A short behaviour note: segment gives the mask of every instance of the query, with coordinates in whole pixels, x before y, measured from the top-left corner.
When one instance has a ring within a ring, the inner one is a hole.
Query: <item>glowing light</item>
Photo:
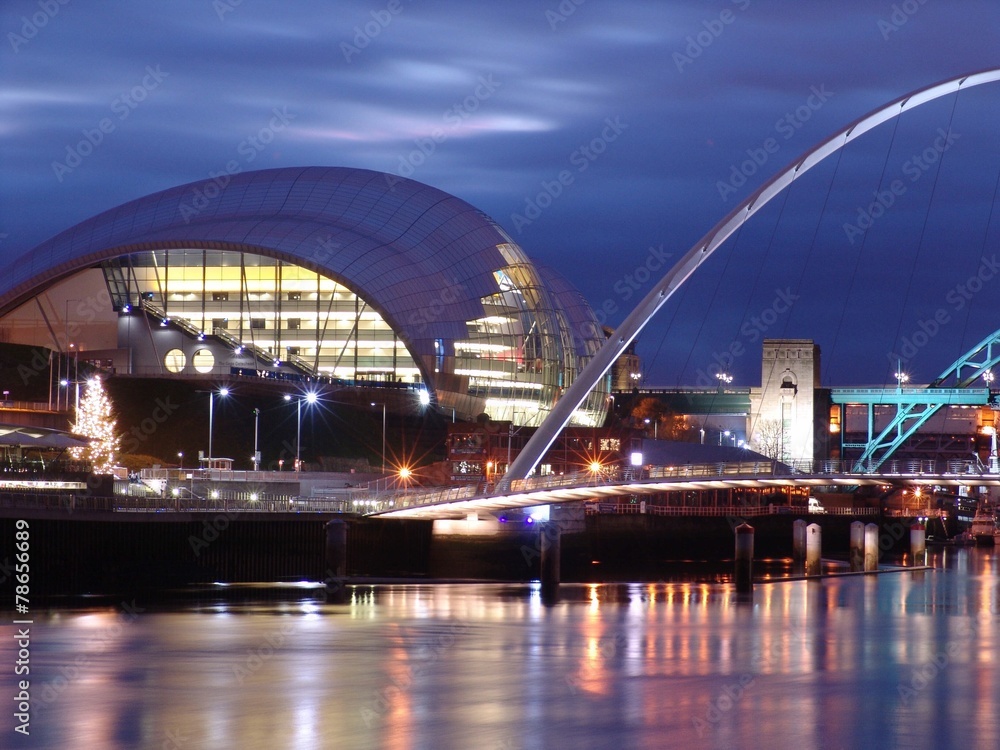
[[[407,479],[411,476],[412,472],[408,467],[401,467],[398,472],[398,476],[402,479]]]
[[[430,396],[427,390],[419,390],[419,403],[425,406],[430,404]]]
[[[602,464],[598,461],[594,461],[590,463],[589,467],[592,472],[596,473],[600,472],[602,468]]]

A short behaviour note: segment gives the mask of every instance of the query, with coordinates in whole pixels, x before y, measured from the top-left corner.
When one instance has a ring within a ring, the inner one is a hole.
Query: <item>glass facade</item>
[[[119,311],[142,310],[162,325],[175,325],[201,341],[220,341],[237,351],[249,350],[260,356],[259,365],[299,374],[360,382],[423,384],[436,393],[439,404],[463,410],[463,417],[487,412],[491,419],[535,426],[600,343],[596,337],[579,334],[599,330],[585,304],[575,309],[567,295],[572,289],[550,271],[548,285],[518,247],[506,242],[499,249],[508,264],[492,272],[497,291],[480,299],[480,314],[465,321],[465,336],[454,340],[436,339],[433,373],[426,378],[403,340],[375,307],[342,283],[295,264],[251,252],[189,248],[161,249],[121,256],[102,265],[114,309]],[[163,367],[169,373],[221,373],[225,367],[208,348],[197,349],[190,357],[175,347],[164,354]],[[598,389],[579,410],[574,423],[591,426],[601,424],[606,390]],[[443,382],[458,384],[458,390],[448,390]],[[450,345],[454,356],[444,356]]]

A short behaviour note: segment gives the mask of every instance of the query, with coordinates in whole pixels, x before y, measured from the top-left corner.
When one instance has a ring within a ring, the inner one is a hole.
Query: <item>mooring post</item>
[[[793,552],[792,556],[794,565],[801,565],[806,560],[806,532],[807,522],[803,519],[796,519],[793,523],[793,543],[792,548]]]
[[[753,589],[752,572],[752,564],[754,545],[754,528],[748,524],[742,523],[735,528],[735,577],[736,589],[738,593],[752,593]]]
[[[807,526],[806,551],[806,557],[805,572],[806,576],[818,576],[822,573],[821,564],[822,540],[821,526],[814,523]]]
[[[549,521],[539,524],[541,558],[540,562],[541,570],[541,585],[543,602],[554,602],[557,597],[560,577],[561,536],[558,522]]]
[[[326,562],[327,566],[326,579],[327,597],[328,601],[342,600],[346,592],[345,580],[347,575],[347,544],[348,530],[347,521],[340,519],[333,519],[326,524]]]
[[[865,527],[864,562],[864,571],[867,572],[877,571],[878,567],[879,549],[879,529],[877,524],[873,523],[869,523]]]
[[[926,554],[925,531],[924,525],[916,521],[910,528],[910,542],[912,561],[913,566],[922,566],[926,564]]]
[[[849,560],[851,572],[861,572],[864,568],[865,546],[865,526],[863,522],[859,521],[851,522],[850,531],[850,537]]]

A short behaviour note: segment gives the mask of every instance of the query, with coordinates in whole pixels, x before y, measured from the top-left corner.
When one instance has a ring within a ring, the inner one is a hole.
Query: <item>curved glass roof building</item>
[[[602,343],[601,326],[584,298],[555,272],[537,267],[495,222],[468,203],[427,185],[383,173],[358,169],[307,167],[246,172],[168,189],[108,210],[48,240],[0,270],[0,316],[14,312],[53,285],[85,272],[103,275],[106,307],[117,314],[117,348],[129,352],[126,370],[131,374],[220,376],[250,370],[268,376],[423,386],[439,407],[469,418],[485,412],[493,419],[537,425]],[[606,381],[579,408],[572,422],[583,425],[601,424],[607,411]]]

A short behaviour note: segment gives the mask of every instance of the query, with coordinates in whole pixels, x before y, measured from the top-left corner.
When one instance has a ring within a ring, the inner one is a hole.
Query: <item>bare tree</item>
[[[783,453],[782,439],[783,435],[782,425],[780,419],[760,419],[758,423],[751,442],[752,449],[773,460],[781,460]]]

